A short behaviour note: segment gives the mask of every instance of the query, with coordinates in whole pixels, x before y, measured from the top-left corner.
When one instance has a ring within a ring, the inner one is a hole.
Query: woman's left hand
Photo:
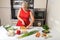
[[[28,29],[31,27],[29,26],[25,27]]]

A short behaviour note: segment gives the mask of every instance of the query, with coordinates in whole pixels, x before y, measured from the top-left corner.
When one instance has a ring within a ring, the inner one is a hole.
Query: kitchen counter
[[[7,32],[3,27],[2,25],[0,28],[0,40],[60,40],[60,32],[56,31],[58,30],[53,29],[49,30],[51,31],[50,35],[53,37],[45,39],[44,37],[38,37],[40,38],[35,37],[35,35],[34,34],[30,36],[19,39],[16,37],[19,35],[12,36],[14,37],[9,37],[7,34]],[[32,27],[32,29],[28,29],[28,31],[35,30],[40,30],[38,31],[42,34],[41,30],[42,32],[42,28],[40,27]]]

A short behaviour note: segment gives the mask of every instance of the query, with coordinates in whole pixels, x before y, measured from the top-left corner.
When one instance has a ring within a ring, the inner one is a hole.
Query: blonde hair
[[[22,6],[29,6],[28,3],[29,2],[23,1],[22,4]]]

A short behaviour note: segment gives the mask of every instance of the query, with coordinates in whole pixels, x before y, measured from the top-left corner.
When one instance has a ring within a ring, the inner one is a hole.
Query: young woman
[[[21,26],[19,27],[26,26],[24,27],[28,28],[32,25],[34,21],[34,17],[32,13],[28,8],[28,2],[24,1],[22,4],[22,6],[19,10],[18,15],[17,14],[18,21],[16,25],[17,26]],[[30,18],[31,20],[32,21],[29,20]]]

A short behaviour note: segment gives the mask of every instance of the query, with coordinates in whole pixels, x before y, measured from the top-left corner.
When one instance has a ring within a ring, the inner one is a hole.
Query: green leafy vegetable
[[[42,29],[49,30],[48,24],[47,26],[46,24],[42,26],[44,28]]]
[[[8,31],[9,30],[14,30],[14,28],[12,26],[8,25],[3,27]]]
[[[50,33],[50,31],[48,30],[42,30],[43,33]]]
[[[45,29],[41,31],[44,33],[50,33],[49,28],[47,24],[43,25],[42,28]]]
[[[36,33],[37,32],[39,31],[37,30],[33,30],[35,31],[32,31],[28,33],[26,33],[21,36],[19,36],[19,38],[23,38],[31,35]]]

